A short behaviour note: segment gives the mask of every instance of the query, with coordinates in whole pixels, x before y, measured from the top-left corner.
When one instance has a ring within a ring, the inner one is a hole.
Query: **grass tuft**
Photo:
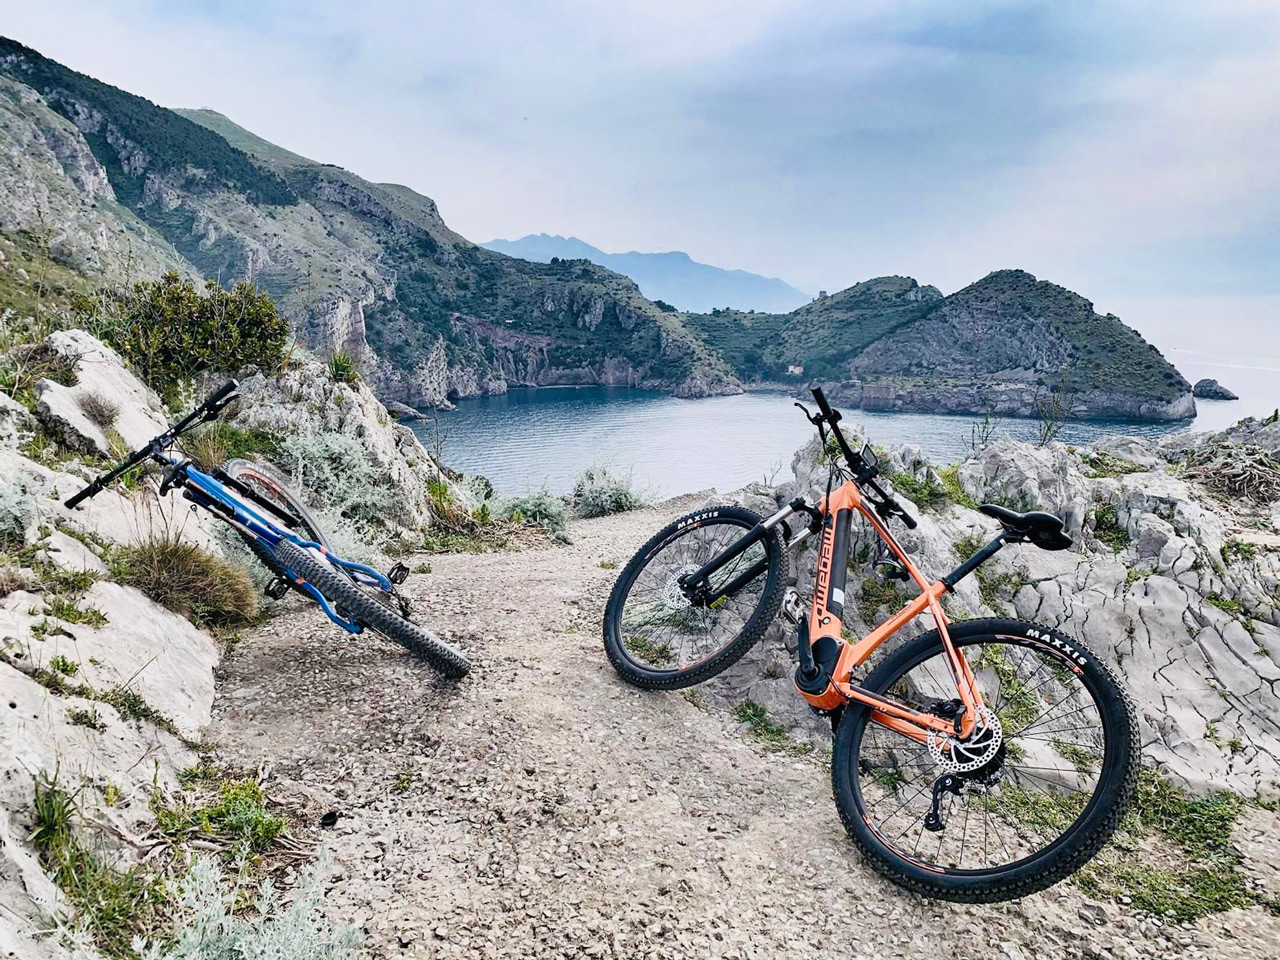
[[[120,582],[138,589],[154,601],[181,614],[199,625],[214,627],[234,627],[252,623],[258,615],[257,592],[246,569],[221,559],[174,534],[162,534],[139,544],[119,547],[111,557],[111,571]]]
[[[61,787],[56,776],[41,774],[35,778],[34,827],[29,839],[35,848],[46,871],[77,911],[77,919],[87,930],[100,950],[110,958],[135,958],[134,939],[151,932],[156,925],[158,909],[166,901],[163,885],[137,867],[121,870],[84,844],[75,834],[72,823],[76,810],[75,798]]]
[[[763,745],[771,752],[798,755],[806,755],[812,752],[812,747],[807,743],[798,742],[789,737],[782,726],[770,718],[766,709],[760,704],[747,699],[733,709],[733,715],[738,721],[748,725],[750,737]]]
[[[356,362],[349,354],[341,351],[335,351],[331,356],[327,364],[330,377],[336,383],[353,384],[359,381],[360,375]]]
[[[158,792],[153,793],[151,806],[161,832],[173,837],[196,834],[219,839],[241,855],[247,852],[262,853],[269,849],[285,827],[285,819],[267,812],[265,796],[260,785],[252,779],[223,782],[215,799],[207,803],[168,805]]]

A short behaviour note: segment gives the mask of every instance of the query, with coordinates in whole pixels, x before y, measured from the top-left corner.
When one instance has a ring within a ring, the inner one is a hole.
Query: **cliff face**
[[[55,250],[111,281],[155,275],[167,266],[231,283],[251,277],[275,297],[305,343],[323,353],[342,350],[355,357],[384,395],[423,404],[446,404],[448,397],[499,392],[514,384],[632,382],[693,396],[740,390],[732,371],[678,322],[650,303],[628,279],[589,264],[537,265],[478,248],[446,227],[433,201],[399,185],[371,183],[335,166],[314,162],[268,143],[210,111],[172,112],[67,69],[12,41],[0,40],[0,148],[11,152],[12,188],[0,193],[0,230],[35,232],[47,220],[70,239]]]
[[[1000,271],[948,297],[905,276],[865,281],[784,315],[731,311],[692,316],[658,308],[630,279],[582,259],[537,264],[478,247],[447,228],[434,202],[401,185],[372,183],[330,164],[318,163],[271,144],[210,110],[171,111],[62,67],[17,43],[0,40],[0,231],[43,236],[54,258],[86,275],[115,282],[153,276],[167,267],[229,283],[251,278],[275,297],[304,343],[324,354],[341,351],[353,357],[383,397],[427,406],[529,384],[629,384],[696,396],[737,392],[742,380],[845,382],[844,395],[872,409],[1035,414],[1039,403],[1056,389],[1073,400],[1075,416],[1177,419],[1195,414],[1188,384],[1157,350],[1113,316],[1097,316],[1087,299],[1019,271]]]
[[[24,230],[46,244],[52,256],[70,268],[91,277],[126,276],[131,269],[147,276],[174,268],[188,269],[173,246],[118,204],[106,172],[75,125],[51,108],[35,90],[0,75],[0,216],[0,230],[10,234]]]

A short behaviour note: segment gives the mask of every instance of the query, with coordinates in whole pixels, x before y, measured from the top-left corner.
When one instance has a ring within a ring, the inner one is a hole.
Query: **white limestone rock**
[[[79,452],[110,456],[113,452],[110,434],[116,432],[130,450],[139,448],[168,427],[163,407],[158,398],[125,365],[114,351],[83,329],[53,332],[45,341],[46,347],[73,361],[77,382],[69,387],[44,378],[37,385],[36,418],[68,447]],[[107,425],[93,420],[86,408],[93,402],[115,410],[117,415]]]

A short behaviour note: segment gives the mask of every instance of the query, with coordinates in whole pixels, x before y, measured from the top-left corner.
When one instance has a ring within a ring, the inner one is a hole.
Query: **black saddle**
[[[1012,539],[1030,543],[1042,549],[1054,551],[1066,549],[1073,545],[1073,539],[1064,532],[1064,524],[1061,519],[1049,513],[1037,511],[1024,513],[1019,513],[998,505],[989,503],[981,505],[980,512],[999,520]]]

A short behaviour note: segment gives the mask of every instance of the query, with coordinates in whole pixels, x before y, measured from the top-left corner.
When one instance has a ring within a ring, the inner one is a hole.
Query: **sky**
[[[1280,331],[1280,4],[1271,0],[1139,0],[1023,2],[1008,0],[820,0],[556,0],[466,3],[230,0],[0,0],[0,31],[82,72],[169,106],[212,108],[278,145],[376,180],[403,183],[435,199],[449,226],[474,241],[544,232],[578,236],[607,251],[680,249],[705,262],[781,277],[803,288],[837,290],[866,277],[903,273],[951,292],[997,268],[1018,267],[1074,289],[1147,332],[1164,321],[1199,338],[1197,304],[1232,318],[1237,306],[1265,330]]]

